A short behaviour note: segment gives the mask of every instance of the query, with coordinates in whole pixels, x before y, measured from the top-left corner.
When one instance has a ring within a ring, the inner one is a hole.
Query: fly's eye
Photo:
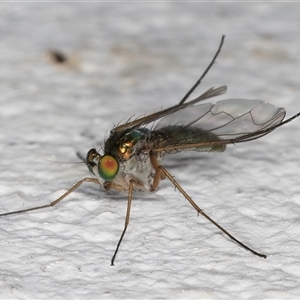
[[[103,155],[99,161],[98,166],[98,172],[101,178],[107,181],[109,181],[113,180],[116,176],[118,172],[119,168],[119,164],[117,160],[113,157],[109,155]]]

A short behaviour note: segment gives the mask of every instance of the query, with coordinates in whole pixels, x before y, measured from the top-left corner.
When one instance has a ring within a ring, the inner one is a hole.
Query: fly
[[[59,198],[49,204],[21,210],[0,214],[0,216],[22,213],[55,206],[85,182],[90,182],[98,184],[106,190],[128,191],[127,209],[124,227],[111,260],[113,266],[117,254],[129,224],[131,204],[134,191],[154,191],[158,189],[161,180],[168,178],[171,182],[189,202],[197,212],[206,218],[226,235],[242,247],[260,257],[266,258],[267,256],[252,249],[237,239],[204,212],[192,199],[168,171],[160,164],[164,155],[190,150],[202,152],[221,152],[225,150],[227,144],[235,144],[252,140],[259,138],[300,116],[300,112],[288,119],[284,120],[286,113],[284,108],[279,108],[259,100],[251,100],[231,99],[220,101],[215,104],[198,104],[202,101],[225,93],[228,87],[211,88],[195,99],[188,102],[186,101],[211,68],[221,50],[225,37],[223,35],[218,49],[210,64],[200,78],[177,105],[143,117],[127,122],[112,129],[104,147],[104,154],[99,153],[95,148],[88,151],[85,162],[93,177],[85,178],[81,180]]]

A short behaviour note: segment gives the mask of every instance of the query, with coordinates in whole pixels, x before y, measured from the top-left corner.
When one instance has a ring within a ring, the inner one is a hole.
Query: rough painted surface
[[[299,111],[300,81],[299,4],[261,3],[257,4],[157,3],[38,3],[15,4],[1,3],[0,8],[0,152],[0,213],[48,203],[61,195],[80,179],[89,175],[84,163],[69,163],[79,161],[76,150],[84,155],[93,146],[100,147],[111,128],[123,120],[167,107],[179,101],[209,63],[218,46],[222,34],[226,34],[225,46],[215,65],[194,96],[212,86],[228,85],[228,92],[223,98],[260,99],[286,108],[288,117]],[[164,164],[199,205],[230,232],[251,247],[268,255],[266,260],[255,256],[237,246],[193,210],[187,202],[168,182],[164,182],[157,193],[137,193],[134,198],[129,228],[116,260],[115,267],[110,267],[110,260],[123,227],[126,207],[126,194],[100,191],[96,185],[86,183],[54,209],[0,218],[0,298],[28,299],[33,298],[145,298],[234,298],[294,298],[300,294],[300,237],[299,138],[300,119],[259,140],[229,147],[226,152],[214,154],[201,153],[171,156]],[[61,50],[70,59],[66,65],[53,64],[46,56],[48,50]]]

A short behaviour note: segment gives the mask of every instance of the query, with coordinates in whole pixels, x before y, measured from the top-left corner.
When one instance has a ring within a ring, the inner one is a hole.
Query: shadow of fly
[[[202,75],[178,104],[174,106],[134,120],[129,121],[112,129],[109,136],[104,145],[104,153],[100,154],[96,149],[89,150],[86,157],[85,162],[93,177],[83,179],[78,182],[62,196],[49,204],[21,210],[0,214],[2,216],[22,213],[55,206],[85,182],[97,183],[106,190],[126,191],[128,195],[127,208],[124,228],[118,242],[110,263],[113,265],[117,254],[129,224],[131,204],[134,191],[156,191],[161,181],[167,178],[189,202],[197,212],[203,216],[218,228],[226,235],[242,247],[260,257],[266,258],[267,256],[252,249],[237,239],[221,226],[201,209],[174,178],[161,164],[163,156],[188,150],[202,152],[221,152],[225,150],[227,144],[234,144],[254,140],[267,134],[300,116],[300,112],[288,119],[284,120],[286,113],[284,108],[279,108],[259,100],[231,99],[220,101],[214,104],[208,103],[198,104],[204,100],[224,94],[227,88],[226,86],[210,89],[195,99],[187,102],[187,100],[211,68],[221,50],[225,36],[222,37],[219,47],[211,62]]]

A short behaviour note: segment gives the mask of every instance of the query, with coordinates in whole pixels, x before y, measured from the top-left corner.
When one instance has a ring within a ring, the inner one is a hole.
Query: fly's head
[[[142,153],[145,148],[146,142],[150,134],[149,129],[143,129],[131,130],[127,130],[120,133],[112,132],[105,144],[104,155],[102,155],[93,148],[87,153],[86,162],[89,172],[99,179],[105,186],[116,179],[116,185],[123,178],[124,180],[124,174],[132,171],[136,168],[137,160],[136,158],[143,156]],[[119,172],[121,176],[118,177]]]
[[[119,169],[119,162],[112,156],[107,154],[105,155],[101,155],[93,148],[87,153],[86,162],[88,168],[91,173],[92,174],[97,177],[100,176],[102,179],[106,181],[110,181],[114,180],[118,173]]]

